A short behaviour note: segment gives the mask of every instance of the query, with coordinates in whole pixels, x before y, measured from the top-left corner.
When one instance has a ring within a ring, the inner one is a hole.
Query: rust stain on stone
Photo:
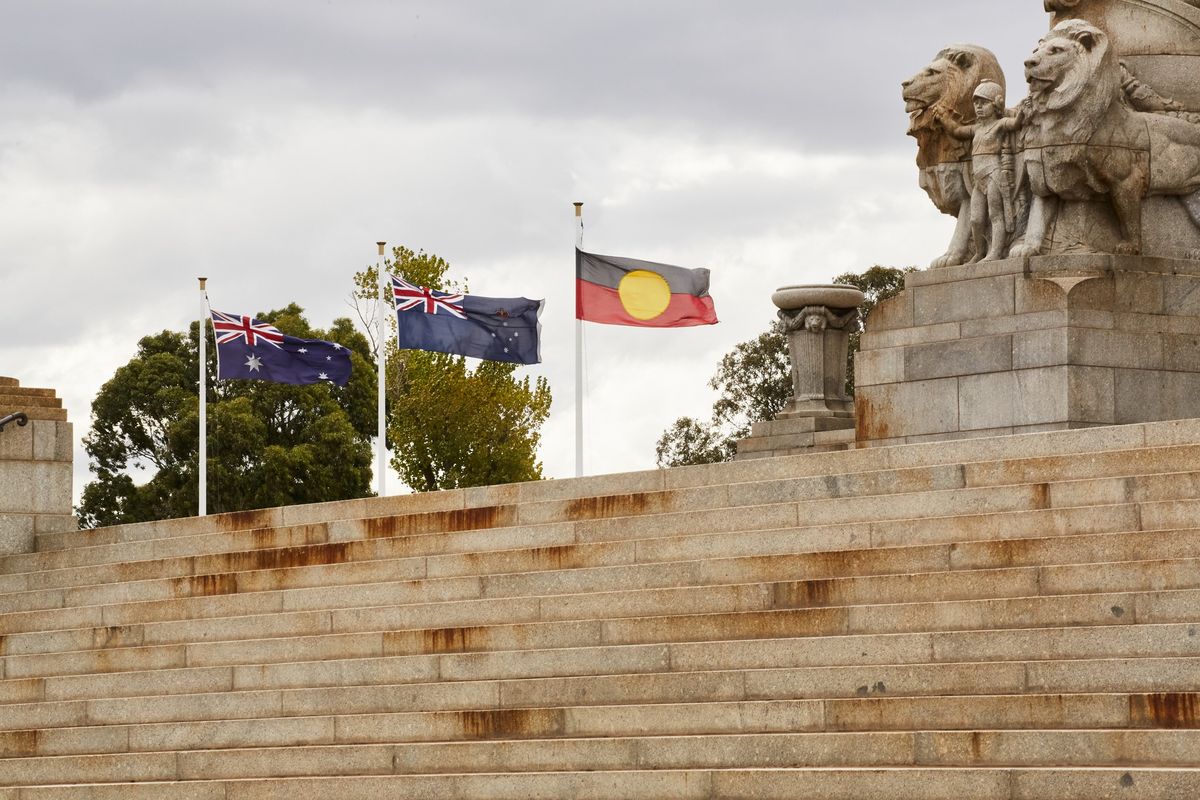
[[[1033,486],[1033,508],[1036,510],[1045,510],[1051,508],[1050,483],[1041,483]]]
[[[1036,540],[1012,539],[1014,540],[999,540],[974,543],[972,547],[978,546],[987,553],[986,565],[990,567],[1015,566],[1028,562],[1028,552],[1039,544]]]
[[[525,738],[560,733],[562,725],[562,712],[556,709],[504,709],[502,710],[471,710],[455,712],[462,729],[462,736],[467,739]]]
[[[271,522],[271,509],[252,509],[221,514],[216,516],[217,523],[221,531],[226,532],[251,529],[269,527]]]
[[[343,563],[350,560],[352,542],[335,542],[318,544],[248,551],[230,554],[226,558],[224,563],[230,571],[272,570]]]
[[[135,626],[107,626],[96,629],[95,646],[100,648],[128,646],[131,640],[131,634],[140,633]],[[134,635],[132,639],[134,644],[140,644],[140,636]]]
[[[421,639],[421,652],[426,654],[459,653],[482,649],[486,636],[486,628],[476,627],[451,627],[449,628],[427,629],[420,631]]]
[[[0,732],[0,756],[7,758],[12,757],[24,757],[37,755],[40,737],[40,730],[35,729],[21,730]]]
[[[835,584],[833,580],[827,579],[816,579],[775,584],[774,588],[773,607],[778,608],[807,608],[824,607],[832,605]]]
[[[254,529],[251,533],[254,548],[261,549],[272,547],[276,541],[276,532],[278,529],[266,527]]]
[[[568,501],[566,507],[566,515],[569,520],[588,520],[609,518],[621,516],[631,516],[649,512],[665,510],[675,493],[670,491],[645,493],[632,493],[579,498]]]
[[[1154,693],[1145,695],[1136,695],[1130,700],[1137,704],[1131,711],[1131,717],[1144,719],[1150,726],[1174,729],[1193,729],[1200,728],[1200,693]]]
[[[564,545],[538,548],[531,550],[532,560],[537,569],[560,569],[569,568],[575,565],[574,557],[578,547],[574,545]]]
[[[891,409],[889,404],[877,404],[860,392],[855,398],[855,430],[856,442],[871,441],[894,438],[890,429],[887,418]]]
[[[219,573],[190,576],[174,579],[172,583],[173,594],[177,597],[187,597],[210,596],[233,594],[237,592],[236,575],[229,573]]]
[[[364,519],[367,538],[376,539],[418,534],[488,529],[514,524],[516,520],[516,507],[508,505],[488,506],[418,514]]]

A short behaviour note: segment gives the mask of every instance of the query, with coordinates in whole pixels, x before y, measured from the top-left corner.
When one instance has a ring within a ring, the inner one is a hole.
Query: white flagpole
[[[377,332],[377,426],[377,495],[383,497],[386,493],[386,408],[385,404],[386,362],[386,314],[389,307],[390,294],[385,266],[385,241],[378,241],[378,295]]]
[[[201,314],[199,320],[199,461],[198,465],[199,481],[198,516],[206,516],[207,510],[206,498],[207,490],[207,443],[206,439],[207,417],[206,345],[207,323],[209,313],[206,292],[206,277],[198,277],[201,299]]]
[[[583,451],[583,438],[584,383],[582,370],[583,350],[583,331],[582,320],[578,318],[578,307],[577,309],[575,348],[575,388],[576,410],[576,477],[582,477],[584,460]],[[582,202],[574,202],[576,249],[582,249],[583,243],[583,237]],[[574,286],[578,294],[578,274]]]

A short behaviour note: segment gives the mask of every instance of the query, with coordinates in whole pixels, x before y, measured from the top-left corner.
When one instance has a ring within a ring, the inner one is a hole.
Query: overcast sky
[[[547,477],[569,477],[574,471],[573,201],[585,201],[586,250],[709,269],[720,325],[669,331],[586,325],[586,471],[591,474],[653,467],[656,437],[679,415],[708,417],[714,397],[706,384],[722,354],[765,329],[775,313],[769,295],[781,285],[818,282],[875,264],[924,265],[943,250],[952,228],[920,191],[899,84],[950,42],[973,42],[995,50],[1008,76],[1010,104],[1025,94],[1019,66],[1048,24],[1040,0],[840,0],[604,0],[270,0],[0,0],[0,374],[59,391],[76,427],[75,495],[90,476],[79,440],[90,428],[90,401],[146,333],[182,328],[199,313],[195,276],[207,274],[214,307],[245,314],[297,301],[318,327],[346,314],[352,274],[372,262],[379,238],[442,255],[477,294],[543,296],[543,364],[528,372],[548,376],[555,400],[541,451]]]

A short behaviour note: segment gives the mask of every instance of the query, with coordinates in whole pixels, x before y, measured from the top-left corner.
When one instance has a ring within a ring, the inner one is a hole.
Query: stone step
[[[195,749],[124,754],[15,757],[4,760],[3,785],[39,785],[84,782],[187,781],[275,777],[487,773],[502,769],[538,772],[650,769],[654,770],[825,767],[889,767],[1052,766],[1193,767],[1195,750],[1200,744],[1200,731],[1092,731],[1068,738],[1055,731],[977,731],[972,733],[931,731],[918,733],[778,733],[753,735],[625,736],[420,744],[367,743]]]
[[[815,580],[838,576],[1079,562],[1095,557],[1116,561],[1194,555],[1197,534],[1194,530],[1136,532],[1085,536],[1057,535],[1088,524],[1093,516],[1107,517],[1090,525],[1094,530],[1112,522],[1137,521],[1139,510],[1131,507],[1124,513],[1037,512],[996,525],[976,524],[977,532],[1045,533],[1050,538],[1005,540],[850,551],[820,551],[843,542],[812,539],[806,531],[767,531],[756,541],[740,538],[737,550],[764,555],[662,564],[655,559],[702,555],[705,548],[718,553],[729,542],[715,537],[697,540],[697,546],[680,552],[670,541],[639,541],[636,552],[617,565],[547,571],[548,563],[528,563],[529,568],[543,567],[543,571],[478,577],[427,578],[429,561],[346,564],[282,572],[190,577],[179,581],[130,584],[114,599],[134,601],[104,608],[75,603],[105,600],[100,591],[50,591],[11,595],[5,598],[13,628],[48,627],[46,615],[65,615],[80,625],[113,626],[166,616],[177,603],[186,617],[221,616],[252,612],[338,608],[379,604],[620,590],[633,586],[657,587],[795,578]],[[845,538],[939,538],[940,532],[921,529],[921,536],[881,536],[881,531],[841,532]],[[404,575],[417,575],[410,581],[369,582]],[[272,580],[295,584],[296,588],[272,590]],[[138,596],[154,596],[154,589],[168,600],[137,601]],[[535,550],[526,555],[539,559],[547,552]],[[1141,512],[1142,521],[1153,522],[1152,514]],[[18,614],[17,608],[45,609]],[[815,550],[809,553],[788,553],[794,550]],[[439,572],[446,564],[435,560]]]
[[[907,572],[847,578],[690,586],[534,597],[495,598],[358,607],[329,611],[270,611],[260,614],[199,620],[188,619],[109,626],[45,629],[6,635],[3,653],[10,656],[109,648],[350,633],[560,621],[579,621],[665,615],[674,609],[686,609],[691,614],[707,614],[960,600],[973,600],[1137,591],[1141,589],[1200,589],[1200,558],[1191,558],[996,569],[929,572]],[[1192,552],[1200,554],[1199,540]]]
[[[510,485],[239,512],[130,525],[45,537],[39,543],[46,549],[72,549],[99,540],[106,543],[252,529],[382,517],[397,514],[448,513],[460,524],[478,523],[498,514],[503,506],[554,499],[587,500],[577,510],[585,511],[612,501],[602,499],[627,494],[670,491],[692,487],[940,465],[1020,459],[1059,458],[1112,451],[1191,445],[1200,440],[1200,420],[1186,420],[909,445],[672,469]]]
[[[0,388],[0,409],[12,409],[24,411],[28,408],[61,408],[61,400],[46,390],[27,390],[18,389],[14,391]]]
[[[821,729],[825,709],[813,700],[939,697],[985,695],[1034,696],[1136,692],[1148,698],[1130,719],[1136,727],[1197,728],[1192,690],[1200,673],[1200,658],[1137,658],[1082,661],[884,665],[865,667],[825,667],[619,675],[478,682],[385,685],[267,692],[259,689],[224,694],[145,697],[136,704],[111,702],[18,704],[6,708],[4,733],[0,733],[0,756],[216,747],[279,746],[294,731],[307,731],[301,743],[334,742],[330,732],[337,731],[339,743],[355,725],[364,741],[417,741],[474,738],[470,715],[447,713],[465,711],[520,720],[524,709],[567,708],[567,715],[591,706],[653,704],[627,719],[627,728],[583,729],[555,715],[536,735],[600,735],[777,732]],[[414,719],[437,723],[428,728],[413,728]],[[20,723],[37,720],[40,726],[29,730]],[[515,736],[515,729],[500,727],[498,732]],[[196,716],[202,708],[212,716]]]
[[[0,800],[49,800],[329,800],[377,800],[382,797],[402,797],[408,800],[543,800],[619,798],[623,800],[728,800],[732,798],[756,798],[760,800],[794,800],[798,797],[819,797],[825,800],[913,800],[960,800],[965,796],[980,800],[1073,800],[1190,798],[1200,794],[1200,770],[1185,768],[1007,768],[943,768],[891,767],[871,769],[858,768],[658,770],[367,776],[96,784],[0,789]]]
[[[949,692],[961,678],[962,663],[989,676],[980,685],[1002,692],[1084,692],[1108,690],[1110,681],[1137,675],[1130,687],[1172,692],[1193,673],[1200,642],[1195,624],[1002,631],[978,631],[660,645],[627,645],[577,649],[290,663],[261,667],[190,668],[3,681],[0,687],[8,704],[0,724],[12,729],[273,716],[336,714],[357,712],[507,708],[564,703],[666,703],[853,696],[887,693]],[[923,672],[940,678],[923,685]]]
[[[543,622],[400,629],[141,646],[126,645],[116,632],[111,648],[1,657],[4,678],[20,678],[189,666],[212,666],[464,652],[591,647],[607,644],[640,644],[719,640],[812,637],[870,633],[1054,627],[1065,625],[1133,625],[1141,623],[1190,622],[1200,618],[1200,590],[1125,592],[756,611],[659,615]]]
[[[1084,529],[1099,532],[1153,527],[1175,508],[1169,504],[1127,503],[1102,509],[1080,508],[959,516],[768,529],[762,519],[763,529],[708,532],[689,530],[682,533],[635,539],[636,530],[623,529],[624,538],[614,542],[594,541],[588,532],[565,523],[504,532],[482,531],[317,544],[228,555],[175,558],[116,564],[108,568],[82,567],[0,575],[0,594],[73,587],[89,587],[105,582],[129,582],[219,574],[227,587],[230,574],[263,571],[288,576],[282,585],[305,585],[300,576],[310,567],[318,567],[324,581],[334,580],[331,571],[378,571],[379,566],[362,563],[392,559],[450,556],[436,561],[435,569],[466,557],[478,559],[482,553],[493,553],[486,557],[508,560],[515,554],[493,555],[499,551],[526,552],[527,569],[584,564],[590,550],[598,554],[636,551],[634,555],[663,561],[788,552],[780,547],[784,536],[794,542],[786,547],[817,551],[925,540],[951,541],[978,538],[1016,538]],[[62,592],[51,592],[49,607],[68,605]],[[388,574],[410,574],[402,565],[388,565]],[[30,598],[12,599],[14,609],[36,607],[24,604]]]
[[[580,568],[564,572],[519,573],[487,580],[486,597],[498,599],[514,595],[547,597],[556,593],[609,592],[634,587],[653,588],[773,580],[825,581],[842,577],[1010,567],[1185,558],[1200,553],[1200,529],[1060,535],[1031,539],[1007,539],[965,543],[886,547],[852,551],[819,549],[838,543],[838,529],[766,531],[755,538],[726,534],[638,541],[636,555],[642,562],[636,565]],[[443,578],[216,595],[201,594],[176,599],[95,606],[70,606],[0,615],[0,634],[82,627],[111,627],[180,619],[207,619],[299,610],[328,610],[379,605],[483,599],[486,583],[476,578]],[[859,534],[841,529],[843,539],[871,539],[871,530]],[[812,586],[814,596],[824,589],[819,585]],[[721,559],[721,553],[744,554]],[[1048,533],[1061,533],[1061,523]]]
[[[588,678],[580,685],[595,692],[600,684],[588,682],[592,676],[735,670],[871,667],[848,680],[856,689],[878,683],[874,667],[939,663],[1165,658],[1190,658],[1200,655],[1200,631],[1194,623],[902,634],[851,635],[811,639],[769,639],[641,645],[613,645],[584,648],[356,658],[334,658],[323,661],[215,667],[134,665],[131,671],[31,678],[11,678],[0,682],[0,702],[17,704],[238,691],[304,690],[316,686],[319,693],[334,691],[325,687],[369,687],[376,684],[395,685],[436,681],[495,681]],[[66,719],[65,724],[82,724],[98,712],[86,703],[52,705],[54,719]],[[1070,688],[1049,663],[1025,679],[1028,686],[1045,691]],[[1170,688],[1169,677],[1152,673],[1159,682],[1148,688]],[[29,706],[27,719],[45,721],[39,708]],[[517,691],[512,685],[487,690],[509,696]],[[281,694],[266,701],[279,707]],[[359,700],[373,701],[369,690]]]
[[[554,546],[539,542],[536,546],[558,548],[573,535],[576,542],[627,542],[638,539],[689,535],[698,532],[737,532],[800,526],[831,526],[843,524],[895,522],[946,518],[957,519],[971,515],[1105,505],[1184,502],[1200,493],[1200,473],[1170,473],[1135,477],[940,491],[918,494],[862,497],[851,503],[835,499],[700,511],[666,513],[644,518],[617,518],[588,523],[561,524],[541,531]],[[128,557],[111,568],[78,569],[62,576],[67,582],[91,575],[90,584],[138,579],[140,570],[194,574],[195,570],[221,572],[321,564],[347,557],[349,542],[334,542],[280,549],[256,550],[194,561],[184,557],[160,561],[136,561]],[[0,592],[18,591],[33,584],[37,575],[37,586],[54,585],[54,571],[9,574],[0,578]],[[397,540],[399,548],[437,544],[439,536]],[[496,536],[498,550],[514,544],[513,539]],[[517,528],[514,538],[519,541],[530,538]]]
[[[506,530],[566,520],[604,519],[636,513],[642,516],[743,506],[910,493],[942,489],[993,488],[1012,485],[1118,477],[1132,480],[1107,486],[1107,498],[1132,499],[1143,496],[1135,476],[1200,470],[1200,444],[1147,451],[1104,453],[1089,459],[1085,468],[1069,458],[1021,460],[1008,467],[1003,464],[950,465],[902,470],[764,481],[727,487],[707,487],[606,498],[599,508],[585,514],[578,500],[528,504],[517,509],[510,507],[487,527],[473,531],[477,534],[500,527],[517,539],[538,533]],[[98,537],[121,529],[102,529],[88,546],[0,558],[0,572],[12,573],[209,554],[226,556],[226,563],[251,560],[243,551],[370,539],[402,537],[416,543],[422,534],[461,530],[461,521],[451,511],[193,535],[142,541],[101,542]],[[1067,506],[1069,490],[1078,496],[1080,487],[1061,487],[1059,498],[1046,497],[1047,505]],[[215,567],[209,571],[231,571],[228,565]]]
[[[523,583],[527,594],[551,594],[581,591],[570,586],[578,569],[669,561],[682,555],[673,543],[628,540],[609,543],[542,546],[519,550],[453,554],[339,563],[336,559],[348,553],[338,546],[308,554],[317,566],[256,570],[236,573],[188,574],[173,578],[140,580],[65,588],[30,588],[54,583],[50,573],[0,577],[12,581],[0,601],[12,612],[172,600],[189,597],[310,589],[310,597],[331,587],[407,580],[433,582],[446,578],[470,578],[459,582],[454,592],[474,592],[467,597],[515,593],[504,586]],[[956,543],[968,540],[1056,536],[1078,531],[1112,532],[1192,526],[1200,515],[1199,501],[1168,501],[1103,507],[1000,513],[755,532],[732,531],[726,541],[703,554],[710,558],[720,555],[730,540],[741,540],[735,552],[769,552],[850,550],[868,543],[875,546],[928,542]],[[653,581],[658,569],[643,569],[643,579]],[[392,602],[392,596],[374,602],[364,599],[359,606]],[[713,534],[703,534],[702,546],[714,542]],[[831,556],[844,569],[845,556]],[[436,599],[465,599],[461,594]],[[548,574],[531,579],[528,572]],[[707,567],[696,565],[688,569],[705,571]],[[13,585],[19,579],[26,592]],[[762,579],[756,573],[745,581]],[[532,579],[540,588],[528,588]],[[662,538],[679,539],[676,533]],[[621,583],[608,588],[625,588]]]

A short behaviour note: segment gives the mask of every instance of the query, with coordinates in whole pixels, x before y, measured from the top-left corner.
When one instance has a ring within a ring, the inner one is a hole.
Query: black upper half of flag
[[[525,298],[497,298],[449,293],[417,287],[395,279],[393,286],[396,296],[399,348],[418,349],[519,364],[540,363],[540,314],[545,301]]]
[[[341,345],[321,340],[309,340],[285,335],[272,326],[248,316],[223,313],[213,310],[212,317],[217,353],[219,379],[251,379],[298,385],[327,382],[342,385],[348,382],[351,372],[350,350]]]
[[[660,275],[666,282],[672,294],[687,294],[700,297],[707,296],[709,292],[710,270],[706,268],[688,268],[625,257],[601,255],[582,251],[576,248],[577,279],[616,290],[623,278],[631,272],[644,271]]]

